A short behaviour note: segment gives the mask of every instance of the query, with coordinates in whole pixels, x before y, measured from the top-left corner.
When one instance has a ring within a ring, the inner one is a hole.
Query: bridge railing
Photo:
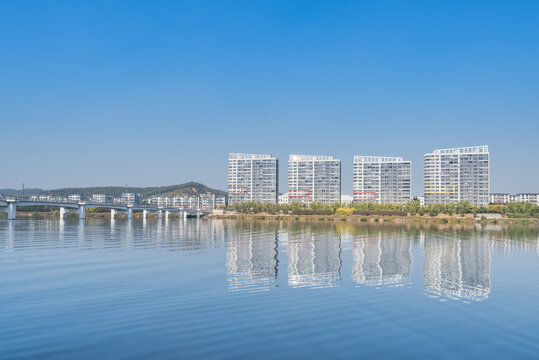
[[[23,199],[16,199],[22,202],[31,203],[49,203],[51,204],[60,203],[72,205],[78,205],[78,202],[74,202],[66,199],[50,200],[46,200],[32,199],[25,198]]]

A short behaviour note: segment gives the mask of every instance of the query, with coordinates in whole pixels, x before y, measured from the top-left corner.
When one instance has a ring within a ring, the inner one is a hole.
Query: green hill
[[[210,188],[202,184],[194,182],[184,183],[184,184],[155,187],[127,187],[127,191],[133,193],[139,193],[144,196],[163,195],[195,195],[210,192],[218,196],[225,196],[226,192],[219,190]],[[32,189],[25,189],[25,196],[31,195],[46,194],[63,196],[67,196],[73,194],[81,194],[87,196],[94,194],[105,194],[115,196],[119,196],[126,191],[126,187],[112,186],[114,187],[97,187],[75,188],[64,188],[52,190]],[[22,190],[4,189],[0,189],[0,194],[15,196],[22,196]]]

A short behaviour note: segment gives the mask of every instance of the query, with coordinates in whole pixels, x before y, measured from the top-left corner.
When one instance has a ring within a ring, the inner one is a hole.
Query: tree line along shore
[[[228,209],[238,214],[256,215],[255,214],[299,216],[351,216],[355,215],[364,216],[430,217],[443,216],[480,216],[491,217],[486,214],[497,214],[502,217],[514,219],[520,219],[539,218],[539,206],[526,202],[516,202],[505,205],[497,205],[477,206],[465,201],[451,204],[437,204],[422,206],[419,201],[410,201],[403,204],[382,204],[362,202],[344,205],[340,203],[331,204],[315,203],[308,204],[296,202],[289,204],[276,204],[249,202],[228,205]]]

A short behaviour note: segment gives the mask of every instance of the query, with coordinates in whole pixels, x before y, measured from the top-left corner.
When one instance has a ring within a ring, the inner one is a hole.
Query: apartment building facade
[[[228,161],[228,200],[229,204],[248,202],[277,203],[278,197],[278,159],[269,154],[250,154],[230,153]]]
[[[290,155],[288,165],[288,202],[299,202],[306,203],[317,202],[331,204],[336,202],[340,202],[341,194],[341,160],[336,159],[332,156],[300,155]]]
[[[431,153],[424,155],[424,186],[425,204],[428,205],[438,203],[444,204],[465,201],[481,206],[489,204],[490,184],[490,155],[488,150],[488,146],[478,146],[435,150]]]
[[[399,157],[363,156],[354,156],[353,169],[353,202],[366,202],[400,204],[411,200],[411,161],[406,161]]]

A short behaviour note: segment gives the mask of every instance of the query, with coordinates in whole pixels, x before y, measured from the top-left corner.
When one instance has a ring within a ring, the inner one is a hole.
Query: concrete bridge
[[[66,213],[77,213],[80,219],[85,219],[87,208],[99,208],[110,209],[112,219],[117,213],[127,214],[128,219],[132,219],[133,211],[142,211],[145,220],[148,213],[157,213],[159,219],[161,219],[164,211],[166,219],[172,213],[178,213],[181,217],[186,218],[189,214],[198,218],[209,213],[198,209],[188,209],[172,207],[160,207],[131,204],[92,203],[88,202],[48,201],[11,198],[0,198],[0,211],[8,213],[8,220],[15,220],[16,216],[17,206],[47,206],[58,207],[60,210],[60,218],[64,219]]]

